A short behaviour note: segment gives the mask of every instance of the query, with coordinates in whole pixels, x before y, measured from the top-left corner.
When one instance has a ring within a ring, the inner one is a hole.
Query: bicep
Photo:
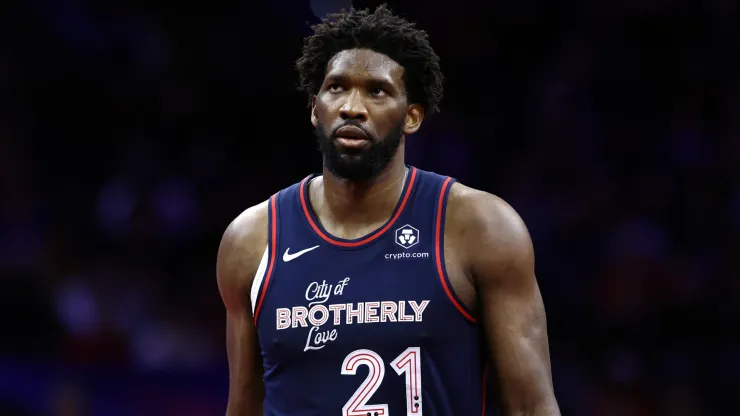
[[[255,327],[251,317],[251,313],[245,313],[233,311],[227,311],[226,324],[226,343],[230,377],[229,398],[227,415],[262,414],[262,401],[264,397],[264,388],[262,380],[262,366],[259,345]]]
[[[505,414],[559,414],[553,392],[550,365],[546,318],[543,300],[536,280],[534,268],[534,252],[529,234],[524,224],[512,208],[500,200],[493,200],[494,219],[481,225],[476,252],[475,272],[484,329],[491,356],[496,369],[504,406],[509,411]]]
[[[231,416],[242,415],[262,415],[262,403],[264,396],[264,388],[262,378],[262,364],[257,331],[253,318],[250,297],[250,287],[259,257],[252,248],[252,244],[239,233],[239,229],[233,223],[225,233],[219,248],[216,271],[219,290],[226,309],[226,345],[229,368],[229,378],[230,382],[227,415]]]
[[[503,400],[507,408],[515,409],[519,408],[526,409],[536,405],[538,401],[551,395],[552,390],[548,342],[545,313],[542,298],[533,275],[532,282],[517,288],[507,288],[502,286],[482,293],[483,324],[490,352],[496,368]]]

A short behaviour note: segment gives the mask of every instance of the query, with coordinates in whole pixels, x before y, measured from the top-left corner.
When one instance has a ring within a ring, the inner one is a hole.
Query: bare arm
[[[492,195],[476,191],[471,199],[476,225],[470,248],[473,256],[472,269],[477,287],[483,326],[499,381],[504,415],[513,416],[559,416],[560,412],[553,390],[544,304],[535,276],[533,247],[528,231],[518,214],[507,203]]]
[[[262,363],[256,327],[254,325],[249,292],[266,243],[266,204],[261,204],[246,211],[230,224],[223,236],[219,249],[217,263],[217,277],[219,289],[226,308],[226,340],[230,379],[229,396],[226,416],[255,416],[263,414],[264,388],[262,374]]]

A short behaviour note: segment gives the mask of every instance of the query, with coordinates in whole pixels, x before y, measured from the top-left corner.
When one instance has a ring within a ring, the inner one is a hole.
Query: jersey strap
[[[447,177],[442,183],[440,191],[436,201],[435,214],[435,229],[434,248],[436,269],[443,288],[452,303],[465,319],[472,323],[477,323],[477,320],[467,306],[461,300],[452,288],[447,271],[444,259],[444,238],[445,222],[447,207],[447,203],[452,185],[455,182],[453,178]]]
[[[267,266],[263,278],[258,267],[258,272],[255,278],[262,277],[259,293],[254,304],[254,322],[256,327],[261,310],[262,304],[264,300],[274,271],[277,254],[278,236],[277,193],[269,199],[268,207],[268,248],[269,252],[266,260],[263,255],[263,261]]]

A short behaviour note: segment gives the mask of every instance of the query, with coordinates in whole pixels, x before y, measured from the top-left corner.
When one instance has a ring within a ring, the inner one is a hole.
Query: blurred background
[[[228,385],[224,341],[224,310],[217,290],[214,263],[222,231],[239,212],[321,168],[304,95],[297,91],[293,63],[315,17],[350,4],[346,1],[260,0],[173,5],[137,0],[21,0],[0,5],[0,411],[0,415],[223,415]],[[442,113],[408,141],[408,161],[422,169],[438,171],[505,198],[526,220],[536,247],[538,276],[547,308],[556,394],[564,415],[739,415],[740,329],[740,34],[740,3],[731,0],[481,1],[388,1],[393,9],[428,30],[447,79]],[[378,1],[355,1],[356,7],[376,6]]]

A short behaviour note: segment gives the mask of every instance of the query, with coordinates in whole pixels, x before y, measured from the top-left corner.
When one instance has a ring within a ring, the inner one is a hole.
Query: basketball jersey
[[[446,202],[454,179],[409,167],[401,197],[390,219],[382,227],[362,238],[351,240],[334,237],[323,228],[309,203],[308,186],[313,176],[278,193],[269,199],[269,241],[252,289],[252,301],[262,354],[265,387],[264,414],[268,416],[451,416],[492,415],[491,406],[487,406],[486,353],[475,318],[452,290],[446,273],[443,255]]]

